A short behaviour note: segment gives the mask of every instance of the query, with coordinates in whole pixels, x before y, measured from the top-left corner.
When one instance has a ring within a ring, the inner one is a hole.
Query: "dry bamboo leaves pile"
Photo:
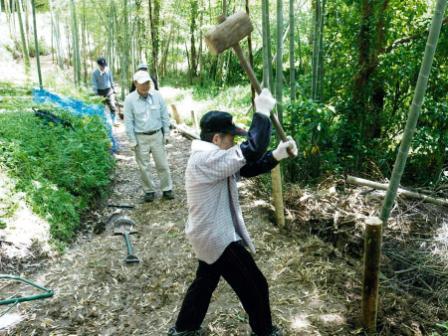
[[[39,273],[29,274],[32,279],[56,291],[55,298],[48,300],[22,304],[13,312],[19,312],[25,320],[7,333],[13,335],[164,335],[174,321],[184,294],[194,275],[196,264],[191,248],[184,237],[183,230],[187,215],[183,178],[190,142],[178,136],[174,137],[174,144],[168,149],[176,192],[176,201],[168,202],[157,199],[153,204],[141,204],[142,193],[136,164],[121,135],[123,150],[117,158],[118,162],[114,188],[109,204],[136,204],[133,210],[121,210],[135,220],[139,233],[131,238],[137,255],[141,260],[140,265],[124,266],[125,248],[122,237],[112,235],[112,228],[103,225],[103,232],[78,243],[61,258],[53,260]],[[241,194],[243,211],[257,248],[256,260],[269,282],[273,319],[289,335],[345,335],[356,334],[360,287],[360,261],[355,255],[363,236],[359,219],[374,213],[381,200],[378,194],[361,188],[344,190],[342,184],[332,181],[315,192],[290,189],[286,196],[289,217],[293,220],[288,230],[278,230],[269,220],[265,198],[255,196],[253,183],[242,184]],[[384,286],[381,317],[384,335],[413,335],[410,331],[425,330],[447,310],[435,303],[431,305],[420,297],[398,291],[393,282],[386,282]],[[236,296],[225,282],[221,282],[213,297],[204,326],[212,336],[249,335],[247,318]],[[404,218],[413,218],[407,204],[400,202],[397,212]],[[105,208],[102,214],[102,224],[115,209]],[[403,221],[391,225],[404,226],[407,221]],[[432,213],[427,220],[435,219]]]

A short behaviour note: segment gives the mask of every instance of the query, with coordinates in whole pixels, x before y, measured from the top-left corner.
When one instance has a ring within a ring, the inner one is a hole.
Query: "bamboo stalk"
[[[427,85],[431,70],[435,52],[441,29],[443,19],[447,4],[447,0],[437,0],[435,11],[433,17],[423,60],[417,82],[413,100],[410,109],[406,125],[395,163],[390,181],[391,181],[381,210],[380,217],[386,224],[395,200],[408,155],[412,138],[414,134],[426,91]]]
[[[363,326],[369,335],[376,333],[376,325],[378,306],[379,274],[381,251],[382,229],[382,221],[377,217],[371,217],[366,220],[365,240],[364,247],[364,271],[362,297],[362,322]]]
[[[30,62],[29,53],[24,30],[22,16],[21,11],[22,13],[22,4],[21,0],[16,0],[16,3],[17,7],[16,7],[18,19],[19,19],[19,24],[21,39],[22,54],[24,59],[25,71],[25,72],[28,76],[30,69]]]
[[[402,188],[397,188],[397,195],[416,199],[420,199],[426,202],[442,206],[448,206],[448,200],[439,198],[435,198],[427,195],[415,192],[410,191]],[[361,186],[365,186],[380,190],[384,190],[387,191],[390,185],[386,183],[380,183],[364,179],[351,176],[347,176],[346,181],[348,183]]]
[[[33,25],[34,35],[35,49],[35,53],[37,68],[39,84],[40,89],[42,90],[43,88],[40,59],[37,32],[36,16],[35,9],[35,0],[32,0],[32,7]]]
[[[295,63],[294,46],[295,30],[294,7],[294,0],[289,0],[289,23],[290,27],[289,32],[289,50],[290,72],[290,99],[291,103],[295,101],[296,95],[295,71]]]

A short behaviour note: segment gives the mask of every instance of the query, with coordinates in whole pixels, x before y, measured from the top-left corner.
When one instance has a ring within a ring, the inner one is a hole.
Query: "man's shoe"
[[[270,336],[283,336],[283,334],[280,329],[276,326],[273,326],[271,331]]]
[[[283,334],[278,327],[274,326],[273,326],[270,333],[269,332],[269,336],[283,336]],[[252,331],[251,336],[257,336],[257,334],[253,332]]]
[[[177,331],[175,327],[171,327],[173,328],[170,328],[167,335],[170,336],[201,336],[205,335],[201,329],[193,331]]]
[[[173,190],[168,190],[170,191],[163,191],[163,198],[170,200],[173,200],[174,199],[174,195],[172,191]]]
[[[144,201],[147,202],[153,202],[155,198],[155,192],[149,192],[145,193],[144,197]]]

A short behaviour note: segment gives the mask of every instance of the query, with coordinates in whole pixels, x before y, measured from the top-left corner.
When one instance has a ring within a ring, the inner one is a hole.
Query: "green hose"
[[[30,301],[48,298],[53,296],[54,292],[51,290],[37,284],[36,284],[29,280],[16,276],[4,274],[0,274],[0,280],[5,279],[23,282],[41,290],[45,292],[44,293],[28,296],[12,298],[1,300],[0,301],[0,305],[5,305],[14,303],[16,304],[21,302]]]

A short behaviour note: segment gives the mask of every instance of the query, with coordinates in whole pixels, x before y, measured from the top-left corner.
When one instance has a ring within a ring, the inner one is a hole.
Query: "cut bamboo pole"
[[[369,335],[372,335],[376,333],[376,325],[378,306],[379,274],[381,251],[382,229],[382,221],[377,217],[371,217],[366,219],[364,251],[364,271],[362,297],[362,324],[364,328]]]
[[[200,139],[199,135],[193,130],[188,128],[186,125],[180,124],[177,124],[173,125],[177,130],[179,132],[184,136],[189,139],[193,140],[196,139]]]
[[[182,120],[180,116],[176,106],[175,104],[171,104],[171,106],[173,114],[174,119],[177,125],[178,125],[182,124]]]
[[[191,116],[192,124],[195,130],[198,131],[199,131],[199,123],[197,117],[197,115],[194,110],[191,110]]]
[[[435,198],[427,195],[415,192],[410,191],[402,188],[397,188],[397,195],[416,199],[420,199],[426,202],[442,206],[448,206],[448,200],[439,198]],[[389,187],[389,184],[384,184],[364,179],[351,176],[347,176],[346,181],[348,183],[361,186],[365,186],[380,190],[384,190],[387,191]]]

